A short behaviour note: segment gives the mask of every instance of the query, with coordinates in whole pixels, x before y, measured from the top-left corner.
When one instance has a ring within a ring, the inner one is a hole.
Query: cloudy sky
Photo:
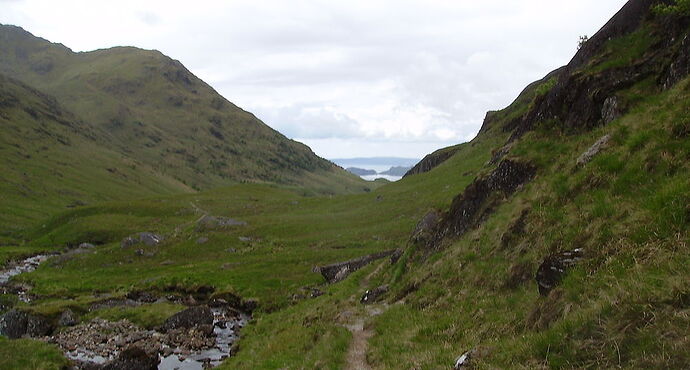
[[[366,0],[264,0],[186,1],[130,0],[108,1],[0,0],[0,23],[18,25],[36,35],[80,51],[126,45],[159,50],[182,63],[226,97],[287,136],[308,144],[318,154],[327,158],[374,156],[420,157],[436,149],[472,139],[479,129],[486,111],[507,106],[526,85],[567,62],[575,52],[579,35],[592,35],[627,1],[623,0],[589,0],[567,1],[539,0],[394,0],[388,1]]]

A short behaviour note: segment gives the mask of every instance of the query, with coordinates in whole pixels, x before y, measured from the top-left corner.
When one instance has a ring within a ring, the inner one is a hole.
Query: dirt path
[[[349,319],[347,324],[342,325],[352,333],[352,340],[346,356],[346,364],[345,369],[350,370],[366,370],[371,368],[367,360],[367,353],[369,345],[368,341],[374,334],[373,329],[367,326],[367,321],[372,317],[382,314],[386,309],[388,305],[374,304],[366,307],[364,314],[355,314]],[[384,267],[384,263],[380,263],[378,267],[361,281],[360,285],[364,290],[368,287],[371,277],[377,273]],[[359,304],[359,296],[353,296],[354,300]]]

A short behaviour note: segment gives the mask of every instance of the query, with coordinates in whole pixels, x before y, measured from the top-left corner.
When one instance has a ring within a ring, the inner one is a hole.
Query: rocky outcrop
[[[539,267],[536,274],[536,280],[540,294],[544,296],[548,295],[551,290],[557,285],[558,285],[566,273],[568,269],[572,267],[584,258],[584,251],[581,249],[577,249],[570,251],[565,251],[554,254],[547,257],[545,259]]]
[[[139,244],[143,244],[147,246],[155,246],[161,243],[164,237],[150,232],[142,232],[137,234],[129,236],[125,238],[121,241],[121,248],[128,248]]]
[[[328,283],[335,283],[344,279],[352,273],[374,261],[380,259],[394,255],[399,250],[397,249],[381,252],[372,254],[347,261],[324,266],[316,267],[314,268],[314,272],[320,272]]]
[[[430,171],[450,158],[457,153],[457,152],[461,147],[462,144],[455,146],[441,149],[427,155],[418,163],[403,176],[403,178],[412,175],[424,173]]]
[[[436,231],[439,223],[442,219],[443,216],[441,212],[437,210],[431,210],[418,222],[409,240],[414,244],[426,244],[433,240]]]
[[[187,329],[206,325],[211,326],[213,323],[213,314],[210,308],[199,306],[197,307],[192,307],[182,311],[168,318],[162,326],[160,330],[167,331],[183,328]]]
[[[491,213],[494,207],[506,197],[512,195],[518,188],[531,180],[536,175],[536,169],[533,165],[504,159],[492,173],[485,177],[475,179],[473,183],[468,186],[463,193],[454,198],[449,210],[438,224],[431,237],[424,239],[424,246],[428,249],[434,249],[443,238],[453,238],[458,237],[479,224]]]
[[[582,166],[590,162],[594,156],[595,156],[601,151],[606,148],[612,136],[607,134],[602,137],[596,142],[586,151],[579,156],[576,162],[577,166]]]
[[[366,291],[360,300],[360,304],[372,304],[379,300],[381,296],[388,292],[389,288],[388,285],[383,285],[374,289]]]
[[[7,336],[8,338],[15,339],[25,336],[34,337],[42,337],[50,334],[54,329],[50,320],[44,317],[36,315],[32,315],[26,312],[14,309],[6,313],[0,317],[0,334]]]
[[[668,88],[689,74],[690,68],[688,50],[690,43],[687,38],[688,17],[678,17],[664,21],[657,19],[653,21],[660,26],[658,30],[650,31],[657,40],[638,59],[624,65],[612,67],[599,71],[583,68],[589,63],[602,55],[609,40],[628,35],[639,29],[642,22],[655,17],[649,8],[658,0],[630,0],[602,29],[586,42],[560,74],[557,83],[547,94],[535,98],[530,110],[516,120],[509,142],[513,141],[532,129],[541,122],[554,121],[567,130],[580,129],[587,129],[610,122],[626,112],[625,103],[616,94],[647,78],[655,77],[660,87]]]

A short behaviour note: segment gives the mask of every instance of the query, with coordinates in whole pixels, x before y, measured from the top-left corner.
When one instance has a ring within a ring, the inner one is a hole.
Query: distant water
[[[397,181],[401,179],[403,177],[399,176],[394,176],[378,174],[376,175],[371,175],[359,176],[365,180],[369,181],[373,181],[377,179],[382,178],[386,179],[390,181]]]
[[[347,168],[352,167],[369,170],[373,170],[378,173],[385,172],[394,167],[399,166],[412,167],[420,160],[413,158],[383,157],[371,157],[369,158],[360,158],[330,159],[335,163],[343,168]],[[374,175],[369,175],[361,176],[364,180],[371,181],[382,178],[392,181],[399,181],[403,176],[394,176],[379,174]]]

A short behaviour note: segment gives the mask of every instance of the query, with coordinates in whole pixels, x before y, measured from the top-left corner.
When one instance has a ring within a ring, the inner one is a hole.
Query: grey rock
[[[209,307],[198,306],[200,307],[191,307],[172,316],[166,320],[162,327],[163,332],[183,328],[191,328],[203,325],[213,325],[213,314]]]
[[[15,339],[20,338],[27,333],[27,327],[29,315],[25,312],[14,309],[6,313],[0,317],[0,334],[4,335],[11,339]]]
[[[596,142],[586,151],[579,156],[576,163],[578,166],[582,166],[590,162],[593,158],[595,156],[600,152],[607,147],[608,143],[611,139],[611,135],[607,134],[602,137]]]
[[[203,217],[198,221],[196,230],[199,232],[210,230],[224,229],[225,228],[239,226],[244,226],[248,224],[246,222],[225,217],[219,217],[207,215]]]
[[[607,124],[613,121],[621,116],[621,111],[619,105],[618,98],[615,96],[611,96],[604,101],[601,114],[603,123]]]
[[[158,368],[159,359],[157,353],[148,353],[138,346],[134,346],[126,349],[115,359],[102,367],[103,370],[154,370]]]
[[[372,304],[376,302],[383,295],[388,292],[389,288],[388,285],[383,285],[371,290],[367,290],[360,300],[360,303],[365,304]]]
[[[90,243],[83,243],[79,244],[78,248],[83,249],[90,249],[95,247],[95,245]]]
[[[121,242],[121,248],[128,248],[138,244],[143,244],[147,246],[155,246],[159,244],[163,240],[162,236],[153,233],[147,232],[143,232],[124,238]]]
[[[196,241],[197,244],[204,244],[208,242],[209,240],[209,238],[207,237],[199,237]]]
[[[554,287],[558,285],[568,270],[584,258],[584,250],[579,248],[571,251],[564,251],[546,257],[538,269],[535,278],[538,286],[539,292],[542,296],[546,296]]]
[[[77,319],[75,315],[72,310],[68,309],[64,311],[63,311],[58,321],[58,325],[61,326],[73,326],[77,324]]]
[[[391,256],[398,252],[398,249],[394,249],[386,251],[372,254],[347,261],[319,267],[315,267],[312,271],[321,273],[327,282],[332,283],[338,282],[346,278],[351,273],[363,267],[376,260]]]

